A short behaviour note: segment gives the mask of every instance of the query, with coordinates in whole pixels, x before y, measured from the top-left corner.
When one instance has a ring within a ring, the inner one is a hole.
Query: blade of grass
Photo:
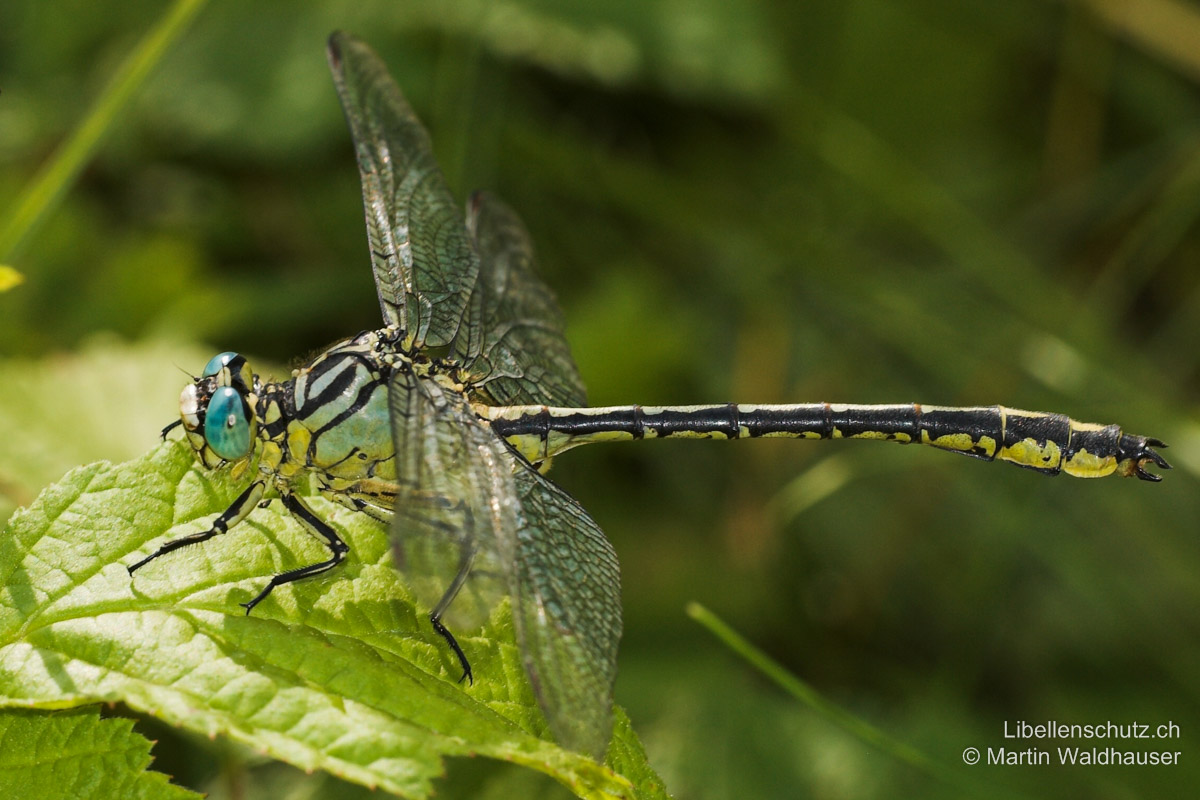
[[[718,639],[796,700],[872,747],[936,779],[965,791],[972,797],[990,796],[1015,798],[1023,795],[973,780],[952,769],[915,748],[895,738],[827,699],[810,685],[790,673],[779,664],[747,641],[722,620],[699,603],[691,602],[686,609],[688,616],[710,631]]]
[[[116,118],[168,49],[204,4],[204,0],[177,0],[160,20],[144,37],[118,70],[79,126],[41,169],[18,200],[0,231],[0,261],[10,261],[27,238],[58,203],[112,127]]]

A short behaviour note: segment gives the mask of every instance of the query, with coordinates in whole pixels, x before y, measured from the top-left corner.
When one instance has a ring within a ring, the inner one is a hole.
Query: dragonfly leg
[[[329,525],[316,516],[298,496],[286,492],[282,497],[284,505],[297,521],[311,534],[318,538],[323,539],[331,554],[330,559],[275,575],[263,590],[249,602],[240,604],[245,608],[247,616],[252,609],[269,595],[276,587],[325,572],[340,564],[349,550],[348,546]]]
[[[473,674],[468,660],[456,639],[440,620],[451,604],[469,576],[476,552],[474,544],[464,543],[460,555],[458,570],[454,578],[430,615],[430,621],[434,630],[445,639],[457,657],[463,670],[459,683],[466,680],[473,686]]]
[[[394,508],[397,492],[396,483],[369,479],[356,482],[344,490],[322,492],[330,499],[356,512],[361,512],[382,523],[389,524],[393,521],[392,509]]]
[[[356,483],[346,489],[328,494],[331,499],[352,510],[364,513],[386,525],[393,521],[393,510],[398,492],[396,484],[390,482],[368,479]],[[475,548],[464,543],[456,575],[429,618],[433,628],[447,643],[457,658],[463,671],[458,682],[466,681],[473,686],[473,673],[469,661],[457,640],[442,621],[442,617],[464,584],[470,573],[475,554]],[[435,498],[444,504],[445,498]]]
[[[130,575],[154,559],[180,548],[205,541],[216,535],[225,533],[244,519],[262,499],[266,487],[264,481],[255,481],[219,516],[215,520],[209,529],[191,534],[168,542],[152,554],[127,567]]]
[[[457,640],[441,621],[440,617],[430,614],[430,621],[434,631],[444,638],[458,659],[463,670],[458,682],[461,683],[465,680],[473,686],[473,675],[470,664]]]

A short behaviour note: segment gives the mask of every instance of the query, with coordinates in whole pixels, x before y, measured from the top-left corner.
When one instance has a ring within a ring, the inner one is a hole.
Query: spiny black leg
[[[463,673],[458,682],[462,683],[464,679],[468,681],[470,685],[473,685],[473,674],[468,660],[456,639],[448,629],[443,625],[438,616],[431,614],[430,617],[431,624],[436,632],[445,639],[457,657],[463,670]]]
[[[223,526],[219,527],[215,522],[213,527],[205,531],[195,533],[170,541],[163,545],[156,551],[150,555],[127,567],[128,573],[132,575],[137,570],[159,557],[180,548],[205,541],[220,533],[226,532]]]
[[[342,561],[348,549],[339,539],[343,549],[335,550],[331,543],[330,548],[333,553],[332,557],[325,561],[303,567],[276,575],[271,580],[258,595],[250,601],[239,604],[246,609],[246,614],[249,615],[252,609],[263,600],[277,587],[292,582],[323,573],[336,566]]]
[[[130,575],[151,561],[165,554],[186,546],[205,541],[218,534],[223,534],[243,519],[260,500],[265,490],[265,485],[257,480],[249,486],[231,505],[228,509],[215,519],[212,525],[208,530],[187,535],[171,541],[163,545],[154,553],[127,567]]]
[[[460,556],[457,573],[430,615],[430,621],[435,631],[445,639],[457,656],[463,669],[463,674],[459,680],[459,684],[466,678],[473,686],[473,676],[469,662],[455,638],[441,622],[442,616],[450,606],[470,574],[476,552],[474,542],[460,541]]]
[[[163,428],[160,435],[162,440],[166,441],[165,440],[169,432],[174,428],[182,425],[182,420],[176,420]]]
[[[249,602],[240,604],[246,609],[246,615],[278,586],[325,572],[340,564],[349,550],[348,546],[329,525],[320,519],[295,495],[286,494],[281,497],[284,505],[308,532],[324,540],[331,553],[331,557],[325,561],[303,567],[274,576],[264,589]]]

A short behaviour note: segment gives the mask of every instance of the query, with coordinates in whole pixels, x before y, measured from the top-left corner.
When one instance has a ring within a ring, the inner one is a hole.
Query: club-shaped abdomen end
[[[1125,476],[1135,476],[1143,480],[1157,482],[1162,480],[1162,476],[1146,469],[1148,465],[1154,464],[1161,469],[1171,470],[1171,465],[1153,448],[1167,448],[1166,444],[1158,439],[1126,434],[1122,434],[1118,444],[1118,474]]]

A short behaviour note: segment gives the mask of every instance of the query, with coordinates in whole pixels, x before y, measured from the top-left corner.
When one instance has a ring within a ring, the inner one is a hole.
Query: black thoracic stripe
[[[311,462],[315,458],[319,441],[322,434],[336,427],[355,414],[365,406],[378,387],[384,382],[378,378],[363,385],[353,403],[320,428],[313,430],[308,446],[307,456]]]
[[[329,464],[324,468],[330,471],[335,470],[340,465],[352,461],[362,451],[355,445],[343,458]]]
[[[328,356],[311,369],[306,380],[308,386],[314,386],[323,381],[331,370],[339,370],[315,398],[306,398],[306,407],[310,402],[313,408],[320,408],[333,401],[344,392],[353,381],[358,364],[371,368],[358,354],[350,352],[337,353],[336,359],[332,354]]]
[[[314,437],[338,425],[361,410],[367,404],[377,388],[384,384],[382,379],[373,379],[363,385],[353,403],[320,428],[313,432]]]
[[[329,357],[319,365],[323,368],[319,372],[315,369],[310,373],[309,382],[313,381],[312,374],[319,381],[329,369],[341,368],[341,372],[337,374],[315,399],[306,398],[304,405],[304,413],[297,415],[300,420],[306,420],[313,414],[318,412],[325,404],[333,401],[348,388],[355,376],[357,366],[361,365],[372,373],[374,365],[357,352],[339,353],[337,358]],[[320,434],[339,424],[362,409],[369,401],[372,394],[383,382],[383,378],[376,378],[364,384],[351,404],[319,429],[313,431],[311,450]]]

